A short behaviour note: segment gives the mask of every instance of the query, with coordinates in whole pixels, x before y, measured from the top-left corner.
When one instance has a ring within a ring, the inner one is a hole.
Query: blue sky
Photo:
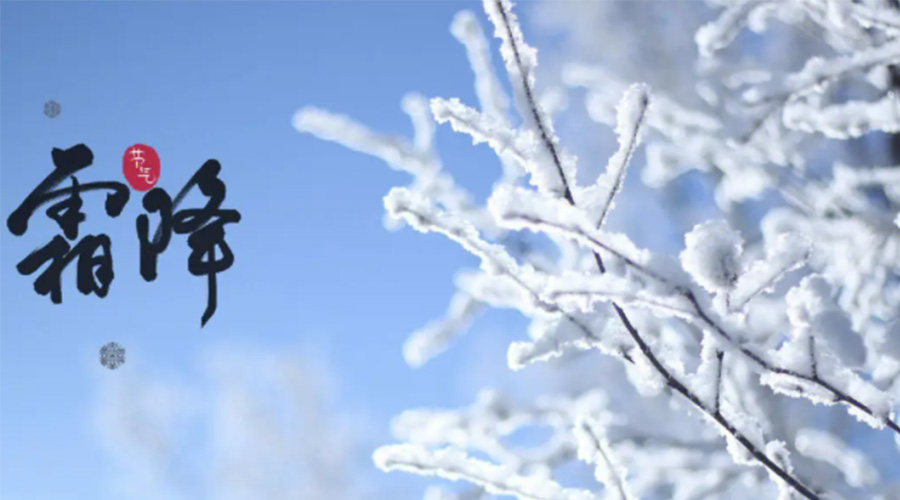
[[[392,187],[409,181],[376,160],[296,132],[289,121],[296,108],[311,104],[353,116],[377,130],[409,135],[411,128],[398,103],[410,89],[428,96],[454,96],[476,102],[463,49],[447,31],[453,14],[465,6],[481,14],[480,4],[448,2],[110,3],[2,2],[0,38],[0,204],[3,220],[51,170],[50,149],[84,143],[94,151],[94,164],[79,175],[80,182],[122,179],[121,155],[134,142],[154,146],[162,160],[160,185],[173,195],[207,158],[219,159],[228,189],[225,207],[240,210],[243,221],[227,228],[227,240],[237,257],[233,267],[219,276],[219,310],[203,330],[199,322],[206,300],[206,280],[188,274],[186,238],[177,235],[159,261],[159,278],[151,284],[140,279],[135,219],[141,212],[141,195],[135,191],[120,217],[110,219],[102,209],[103,195],[87,194],[80,235],[106,233],[111,237],[115,277],[108,297],[82,296],[75,287],[75,264],[63,274],[63,304],[55,305],[32,291],[33,277],[18,275],[15,264],[61,231],[40,210],[24,236],[15,237],[4,226],[0,242],[0,304],[0,463],[0,497],[12,500],[59,498],[116,498],[109,490],[111,470],[90,426],[98,380],[139,370],[172,374],[187,380],[196,375],[197,360],[209,346],[230,343],[278,351],[313,344],[339,379],[338,406],[362,414],[376,441],[387,439],[389,417],[409,407],[460,405],[474,398],[466,354],[505,359],[503,345],[465,339],[459,351],[447,354],[414,374],[403,362],[399,349],[408,333],[442,313],[452,292],[452,276],[459,267],[476,264],[462,250],[440,238],[383,230],[382,196]],[[442,127],[437,138],[446,166],[480,197],[486,194],[500,167],[485,148],[472,148],[469,140]],[[112,339],[126,347],[129,361],[115,373],[99,367],[97,349]],[[500,313],[482,321],[475,330],[501,336],[517,324]],[[62,104],[59,118],[44,117],[42,104],[51,98]]]

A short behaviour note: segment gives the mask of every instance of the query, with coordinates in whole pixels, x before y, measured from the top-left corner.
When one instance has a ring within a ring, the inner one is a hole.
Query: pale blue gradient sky
[[[398,103],[407,90],[476,102],[464,51],[447,31],[453,14],[465,6],[480,13],[479,3],[434,2],[146,3],[2,3],[0,74],[0,203],[2,207],[0,397],[1,498],[12,500],[59,498],[116,498],[109,490],[111,469],[91,429],[91,407],[98,378],[122,376],[137,368],[191,378],[202,350],[212,344],[232,342],[277,349],[310,341],[324,346],[340,384],[339,405],[364,411],[367,427],[381,433],[375,440],[387,439],[389,417],[409,407],[463,404],[473,399],[460,353],[482,348],[472,340],[413,375],[400,356],[401,344],[410,331],[442,313],[452,292],[452,275],[460,266],[476,264],[472,258],[439,237],[424,237],[409,230],[392,233],[382,229],[382,198],[391,186],[408,183],[405,175],[390,171],[378,161],[295,132],[289,121],[297,107],[311,104],[351,115],[378,130],[409,134],[410,126]],[[81,235],[103,233],[110,235],[116,275],[108,297],[83,296],[75,289],[75,264],[63,276],[63,305],[54,305],[32,291],[33,278],[17,274],[15,263],[60,232],[41,210],[23,237],[12,236],[5,227],[6,217],[51,170],[50,148],[86,143],[95,153],[94,165],[79,175],[79,181],[121,180],[121,154],[136,141],[154,146],[163,161],[160,185],[173,195],[208,157],[220,160],[228,190],[226,207],[239,209],[244,220],[227,228],[227,240],[236,254],[235,266],[219,276],[219,310],[202,331],[198,323],[206,301],[206,280],[188,274],[186,238],[176,236],[160,259],[158,280],[149,284],[139,277],[135,219],[141,211],[141,196],[134,192],[121,217],[110,219],[102,209],[103,195],[86,195]],[[444,127],[437,136],[446,166],[479,196],[484,196],[499,170],[493,155]],[[104,371],[96,360],[99,347],[113,339],[128,349],[128,363],[117,372]],[[508,316],[496,313],[476,327],[484,331],[506,330]],[[63,113],[54,120],[42,115],[44,101],[60,101]],[[502,342],[488,355],[504,359]]]

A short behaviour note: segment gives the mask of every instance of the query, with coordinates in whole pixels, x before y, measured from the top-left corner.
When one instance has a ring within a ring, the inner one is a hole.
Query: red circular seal
[[[132,188],[138,191],[146,191],[154,187],[158,180],[160,175],[160,160],[158,154],[152,147],[142,144],[135,144],[127,148],[123,156],[123,173],[127,181]]]

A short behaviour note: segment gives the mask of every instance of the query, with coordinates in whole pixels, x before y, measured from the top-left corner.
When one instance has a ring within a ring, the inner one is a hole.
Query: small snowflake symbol
[[[109,369],[115,369],[125,363],[125,349],[119,344],[115,342],[110,342],[101,347],[100,352],[100,361],[103,366]]]
[[[61,106],[56,100],[50,100],[44,103],[44,113],[46,117],[52,118],[56,118],[61,112]]]

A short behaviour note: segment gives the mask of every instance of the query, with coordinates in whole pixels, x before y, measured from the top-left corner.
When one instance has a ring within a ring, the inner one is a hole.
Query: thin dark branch
[[[511,25],[508,19],[508,15],[501,1],[497,0],[496,5],[501,15],[520,75],[523,89],[536,126],[541,136],[542,141],[549,152],[562,182],[564,198],[571,204],[575,204],[571,189],[566,178],[555,146],[542,120],[528,80],[528,74],[525,70],[520,58],[519,49],[514,38]]]
[[[610,189],[610,195],[603,206],[597,221],[596,227],[599,229],[602,225],[612,207],[614,198],[616,194],[620,190],[624,180],[626,170],[625,169],[630,161],[639,142],[637,137],[643,124],[647,111],[647,107],[645,104],[636,120],[638,125],[634,136],[628,138],[628,147],[622,160],[623,166],[620,175],[616,176],[613,186]]]
[[[817,360],[815,348],[815,338],[810,335],[809,342],[809,353],[811,365],[811,370],[813,378],[818,378],[818,373]]]
[[[787,98],[779,98],[764,111],[752,124],[749,129],[736,139],[736,143],[743,145],[747,144],[752,141],[757,134],[763,129],[764,125],[778,113],[780,113],[785,105]]]
[[[716,355],[716,360],[717,365],[716,372],[716,386],[715,403],[714,410],[716,414],[720,414],[722,387],[722,380],[723,364],[724,352],[717,350]]]

